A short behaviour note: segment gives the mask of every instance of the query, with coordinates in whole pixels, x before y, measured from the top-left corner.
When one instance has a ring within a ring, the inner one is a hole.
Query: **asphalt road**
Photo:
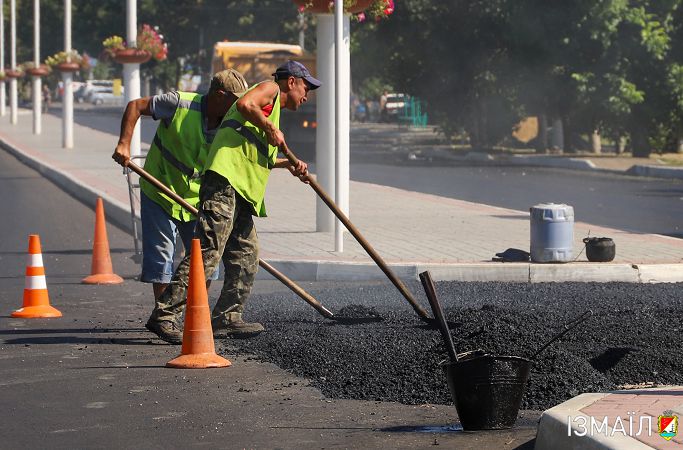
[[[681,383],[679,338],[681,317],[680,285],[565,283],[532,284],[478,283],[437,283],[448,319],[459,324],[452,331],[459,351],[481,348],[492,353],[529,356],[564,323],[590,307],[596,314],[578,330],[547,350],[534,362],[524,401],[524,410],[515,429],[488,433],[460,433],[451,428],[457,419],[438,363],[446,357],[438,332],[424,327],[400,295],[387,283],[306,283],[302,285],[335,313],[352,304],[375,308],[385,320],[376,324],[350,326],[328,323],[284,287],[274,282],[257,282],[246,316],[264,323],[268,331],[249,341],[218,341],[217,350],[235,362],[230,370],[178,371],[163,368],[163,364],[178,354],[180,348],[161,343],[142,328],[151,307],[150,288],[134,280],[139,268],[131,262],[131,237],[111,226],[108,230],[115,270],[127,280],[122,285],[106,287],[83,286],[78,281],[89,273],[94,214],[90,207],[79,203],[5,153],[0,151],[0,185],[5,193],[4,220],[0,222],[0,295],[4,312],[0,312],[0,405],[6,413],[0,424],[0,434],[9,448],[32,448],[49,442],[52,448],[98,447],[185,447],[199,445],[245,448],[274,447],[431,448],[435,443],[450,448],[511,448],[532,446],[540,410],[583,392],[610,389],[626,384]],[[7,314],[20,306],[28,233],[40,233],[52,305],[63,311],[64,318],[51,320],[17,320]],[[417,282],[408,285],[426,305]],[[221,284],[215,282],[210,295],[215,299]]]
[[[370,148],[364,144],[368,139],[359,139],[360,143],[355,143],[352,135],[350,176],[352,180],[372,183],[523,211],[536,204],[545,202],[564,203],[574,206],[576,221],[631,231],[660,234],[683,238],[683,181],[669,180],[545,168],[470,165],[445,161],[414,160],[409,158],[412,148],[394,148],[375,141]],[[118,133],[121,114],[118,108],[105,108],[79,105],[74,114],[77,123],[110,133]],[[149,118],[143,118],[141,131],[143,140],[151,141],[157,124]]]
[[[115,271],[125,279],[124,284],[113,286],[85,286],[79,281],[89,273],[94,223],[94,205],[82,205],[4,152],[0,151],[0,188],[5,194],[0,234],[0,407],[4,413],[0,425],[1,447],[6,448],[167,448],[185,448],[202,445],[214,448],[430,448],[436,444],[452,448],[529,448],[533,443],[539,411],[523,412],[516,428],[499,432],[463,433],[453,427],[457,419],[453,406],[444,404],[413,405],[326,395],[310,380],[252,355],[232,342],[219,342],[216,349],[234,362],[229,369],[182,371],[164,368],[165,363],[179,354],[180,348],[163,343],[142,328],[152,306],[150,287],[134,280],[140,268],[130,260],[133,252],[130,236],[109,225],[108,235]],[[28,234],[40,234],[51,304],[65,315],[58,319],[13,319],[8,314],[21,306]],[[274,282],[258,282],[254,291],[256,305],[276,305],[266,313],[272,321],[298,310],[310,315],[310,309],[284,287]],[[307,284],[326,298],[370,284]],[[220,287],[216,282],[209,295],[216,299]],[[319,348],[325,342],[319,337],[311,348]],[[352,329],[334,334],[343,339]],[[433,366],[422,370],[436,373]],[[283,332],[282,339],[293,338]],[[446,389],[444,379],[439,391]]]

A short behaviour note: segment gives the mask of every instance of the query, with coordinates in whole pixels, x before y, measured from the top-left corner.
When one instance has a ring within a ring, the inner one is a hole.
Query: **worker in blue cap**
[[[211,315],[214,336],[241,338],[253,336],[265,330],[261,324],[244,322],[242,315],[258,269],[258,242],[252,216],[266,217],[264,197],[268,177],[272,168],[288,168],[293,175],[305,181],[307,173],[307,164],[301,160],[294,166],[285,158],[277,158],[278,151],[286,146],[285,137],[279,127],[281,108],[296,110],[307,101],[308,92],[321,86],[321,82],[312,76],[304,65],[295,61],[288,61],[275,70],[274,79],[253,85],[230,109],[224,118],[210,148],[204,170],[199,198],[199,211],[195,237],[200,239],[205,273],[211,275],[222,259],[225,270],[225,278],[223,288]],[[190,258],[188,254],[177,268],[168,287],[161,296],[148,322],[148,328],[168,343],[182,343],[182,333],[179,323],[186,301]]]

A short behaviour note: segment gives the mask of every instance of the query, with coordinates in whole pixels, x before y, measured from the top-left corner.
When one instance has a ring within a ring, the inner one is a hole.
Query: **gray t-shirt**
[[[180,100],[179,92],[171,91],[166,93],[153,96],[151,99],[151,109],[153,120],[162,120],[169,124],[175,113]],[[215,137],[218,127],[211,129],[207,128],[208,123],[205,110],[205,105],[202,103],[202,129],[207,143],[211,143]]]

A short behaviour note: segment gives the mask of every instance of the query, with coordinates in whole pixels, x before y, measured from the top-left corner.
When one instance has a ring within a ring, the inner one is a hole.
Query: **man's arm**
[[[279,91],[278,84],[272,81],[268,81],[260,84],[237,100],[237,110],[249,121],[265,132],[269,144],[275,146],[280,147],[285,143],[284,134],[271,122],[266,117],[262,112],[262,108],[268,105],[272,104]]]
[[[271,122],[266,117],[262,112],[262,108],[268,105],[272,104],[279,90],[277,83],[271,81],[262,83],[242,96],[237,102],[237,110],[249,121],[265,132],[269,144],[281,148],[286,145],[283,133]],[[274,168],[287,168],[293,175],[301,177],[307,175],[307,164],[300,160],[296,167],[291,165],[287,159],[283,158],[277,158]]]
[[[123,115],[121,123],[120,134],[118,143],[112,157],[119,164],[126,167],[130,158],[130,144],[135,126],[141,115],[152,116],[151,105],[151,96],[138,99],[129,102]]]

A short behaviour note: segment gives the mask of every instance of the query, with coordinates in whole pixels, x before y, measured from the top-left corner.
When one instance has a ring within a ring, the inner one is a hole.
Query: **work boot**
[[[233,338],[240,339],[253,337],[264,331],[264,327],[259,323],[251,323],[245,322],[242,318],[242,313],[231,312],[227,314],[227,318],[221,315],[212,319],[212,324],[213,334],[215,338]]]
[[[149,318],[145,326],[148,330],[157,335],[161,339],[172,344],[182,344],[183,332],[177,325],[175,322],[167,320],[157,321]]]

